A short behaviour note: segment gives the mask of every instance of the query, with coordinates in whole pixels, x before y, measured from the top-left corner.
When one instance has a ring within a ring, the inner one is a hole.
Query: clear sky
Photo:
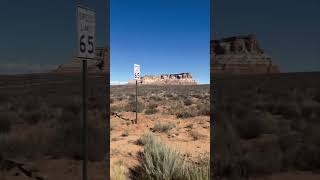
[[[0,34],[1,38],[0,49],[0,73],[10,73],[37,72],[41,69],[49,69],[60,64],[65,63],[71,59],[75,54],[76,42],[76,10],[77,0],[5,0],[1,0],[0,5],[1,9],[0,14]],[[81,0],[82,4],[96,10],[96,22],[97,20],[96,30],[97,46],[105,46],[107,41],[106,8],[106,1],[102,0]]]
[[[319,19],[320,15],[320,0],[307,0],[303,1],[293,0],[243,0],[239,1],[233,0],[213,0],[213,9],[212,13],[214,22],[211,36],[215,39],[229,36],[250,34],[251,33],[256,34],[262,48],[265,49],[266,53],[273,57],[274,61],[279,65],[281,70],[285,72],[320,71],[320,23]]]
[[[169,73],[190,72],[199,83],[209,83],[210,75],[210,70],[209,66],[210,58],[209,44],[210,36],[210,0],[139,0],[135,1],[131,0],[111,0],[110,9],[111,16],[110,17],[110,36],[111,60],[110,65],[111,77],[111,82],[126,82],[133,77],[133,64],[140,64],[141,68],[141,75],[158,75],[162,73]]]

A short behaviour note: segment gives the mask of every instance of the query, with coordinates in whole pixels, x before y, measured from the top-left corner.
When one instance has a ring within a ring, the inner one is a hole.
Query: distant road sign
[[[79,58],[83,58],[94,59],[95,57],[95,38],[96,40],[95,33],[95,28],[96,24],[95,15],[95,11],[79,6],[77,8],[77,28],[78,32],[77,47],[77,55]]]
[[[136,64],[134,64],[134,79],[136,80],[140,80],[140,65]]]

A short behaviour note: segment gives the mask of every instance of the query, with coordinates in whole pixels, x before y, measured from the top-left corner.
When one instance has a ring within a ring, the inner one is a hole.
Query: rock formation
[[[100,48],[96,48],[96,58],[92,60],[88,60],[87,63],[88,73],[105,73],[107,72],[109,67],[106,66],[110,63],[107,63],[108,60],[109,62],[109,50],[110,49],[106,48],[98,47]],[[60,65],[54,72],[59,73],[70,73],[81,72],[82,63],[81,59],[79,59],[75,57],[69,62],[65,64]]]
[[[148,75],[141,77],[141,79],[139,82],[140,84],[151,85],[167,85],[165,84],[172,85],[193,85],[197,84],[196,82],[192,77],[191,73],[181,73],[177,74],[161,74],[160,76],[156,76]],[[128,84],[135,84],[135,81],[133,80],[128,82],[130,83]]]
[[[212,40],[210,43],[210,49],[211,61],[210,65],[211,73],[220,74],[259,74],[278,73],[279,71],[278,67],[273,63],[271,57],[267,56],[264,52],[264,50],[260,47],[255,35],[249,35],[245,36],[240,36],[225,38],[218,40]]]

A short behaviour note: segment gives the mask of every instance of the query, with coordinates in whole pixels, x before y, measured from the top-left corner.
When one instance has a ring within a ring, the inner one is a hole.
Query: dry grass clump
[[[136,104],[135,100],[129,100],[128,104],[124,107],[124,110],[128,112],[136,112]],[[139,101],[138,100],[137,106],[137,110],[139,113],[143,111],[144,107],[144,104]]]
[[[140,145],[144,145],[152,143],[152,140],[153,142],[155,138],[153,134],[149,132],[148,132],[144,134],[137,140],[137,144]]]
[[[161,132],[159,133],[167,132],[176,127],[176,125],[172,123],[163,123],[157,122],[152,129],[154,132]]]
[[[128,131],[124,131],[121,135],[122,137],[126,137],[129,136],[129,132]]]
[[[150,115],[150,114],[154,114],[158,112],[158,110],[156,109],[158,105],[155,103],[150,103],[147,107],[146,111],[145,109],[145,114]]]
[[[193,101],[189,99],[185,99],[183,102],[185,106],[189,106],[194,103],[193,102]]]
[[[209,163],[201,163],[197,165],[195,164],[188,163],[183,155],[179,152],[169,148],[162,142],[156,139],[154,139],[147,143],[144,147],[144,151],[140,153],[139,157],[140,165],[130,169],[130,178],[136,180],[140,179],[149,180],[161,180],[165,179],[180,180],[209,180]]]
[[[126,167],[125,166],[122,161],[118,161],[112,165],[111,168],[110,176],[111,180],[127,180],[128,175],[128,171]]]
[[[193,139],[194,140],[198,140],[202,138],[205,138],[206,136],[202,134],[195,130],[191,130],[189,133],[190,135]]]

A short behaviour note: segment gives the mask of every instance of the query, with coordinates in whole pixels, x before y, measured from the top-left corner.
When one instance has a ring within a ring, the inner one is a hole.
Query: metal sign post
[[[88,140],[87,133],[88,129],[87,124],[87,60],[94,59],[95,57],[95,12],[92,10],[78,5],[77,10],[77,28],[78,32],[77,45],[77,57],[82,60],[82,148],[83,156],[82,179],[84,180],[88,179],[87,173],[88,151],[87,152],[88,146]]]
[[[137,117],[138,109],[138,98],[137,100],[138,92],[138,80],[140,80],[140,65],[136,64],[134,64],[134,78],[136,81],[136,104],[135,102],[136,108],[136,118],[135,122],[137,125],[138,119],[138,115]]]

